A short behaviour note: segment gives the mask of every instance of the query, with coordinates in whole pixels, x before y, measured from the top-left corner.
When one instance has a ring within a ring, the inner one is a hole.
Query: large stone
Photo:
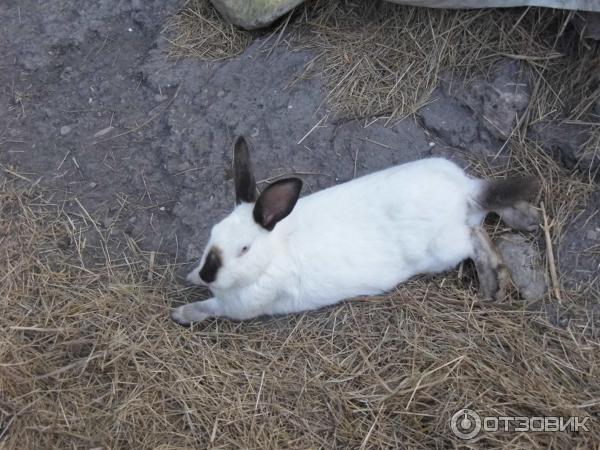
[[[299,4],[304,0],[211,0],[216,9],[228,20],[232,23],[238,26],[249,30],[256,29],[269,25]]]
[[[580,124],[554,121],[548,121],[544,122],[539,122],[531,126],[529,130],[532,136],[545,151],[564,166],[570,169],[576,168],[584,172],[594,172],[598,167],[599,163],[596,156],[595,142],[590,140],[590,132],[589,127]]]
[[[526,74],[518,62],[510,61],[499,65],[489,79],[478,79],[466,85],[457,85],[453,91],[454,96],[473,111],[480,120],[482,128],[486,129],[492,136],[503,141],[511,135],[518,119],[528,106],[530,95],[530,87],[526,79]]]
[[[448,145],[487,159],[490,164],[505,165],[501,151],[507,138],[512,134],[519,116],[523,114],[529,102],[530,94],[530,87],[526,80],[525,73],[517,62],[504,61],[497,65],[489,77],[475,79],[469,82],[462,80],[450,80],[446,77],[432,95],[429,103],[418,111],[418,115],[422,120],[423,125]]]
[[[589,0],[571,0],[567,2],[563,0],[488,0],[484,1],[478,0],[386,0],[395,3],[407,5],[440,8],[484,8],[530,6],[541,6],[588,11],[587,15],[575,19],[574,23],[585,30],[584,37],[590,37],[597,40],[600,35],[600,29],[598,15],[600,11],[600,3]],[[216,9],[228,20],[236,25],[249,30],[261,28],[269,25],[305,0],[211,0]],[[596,14],[590,12],[596,10]]]
[[[523,236],[515,233],[505,233],[494,242],[511,274],[512,279],[521,296],[526,300],[535,301],[543,298],[547,290],[547,278],[538,249]]]
[[[501,8],[526,6],[531,7],[533,6],[542,7],[588,11],[593,11],[600,12],[600,3],[596,0],[386,0],[390,2],[407,5],[436,8],[463,9],[486,8]]]
[[[442,141],[451,146],[462,149],[478,151],[489,147],[489,141],[483,144],[482,149],[474,148],[481,139],[481,134],[479,131],[479,122],[471,110],[455,98],[448,94],[444,88],[437,88],[432,94],[432,101],[428,104],[419,110],[418,114],[422,120],[425,127],[435,133]]]
[[[597,251],[600,246],[600,215],[598,211],[600,207],[600,191],[596,191],[589,196],[584,207],[577,211],[566,224],[556,252],[556,257],[561,283],[568,288],[581,289],[586,289],[593,285],[592,289],[600,289],[600,261]]]
[[[263,27],[269,25],[299,4],[305,0],[211,0],[215,7],[231,22],[236,25],[249,30]],[[600,3],[590,0],[487,0],[483,1],[479,0],[387,0],[393,3],[408,5],[438,8],[485,8],[531,6],[538,6],[600,12]],[[587,32],[593,38],[598,35],[597,24],[598,20],[591,12],[587,21]]]

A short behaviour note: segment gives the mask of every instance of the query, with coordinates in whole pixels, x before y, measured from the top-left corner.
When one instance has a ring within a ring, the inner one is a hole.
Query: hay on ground
[[[221,18],[217,12],[210,4],[208,0],[191,0],[186,2],[179,12],[168,21],[163,32],[171,42],[171,56],[176,57],[197,57],[210,60],[218,60],[233,57],[243,52],[253,39],[253,33],[238,29]]]
[[[540,120],[589,120],[593,112],[593,104],[600,96],[599,63],[597,44],[579,39],[578,31],[570,25],[577,12],[542,8],[522,8],[463,10],[430,9],[395,4],[382,1],[320,0],[303,3],[269,30],[261,32],[270,35],[262,47],[267,54],[273,45],[288,44],[292,50],[311,49],[317,56],[307,65],[305,76],[322,76],[328,91],[328,106],[342,117],[366,117],[381,115],[397,118],[413,113],[426,102],[442,76],[448,78],[456,77],[457,82],[488,74],[499,59],[508,58],[520,61],[530,69],[533,92],[531,107],[521,124],[523,128]],[[224,55],[233,56],[241,52],[259,32],[252,34],[231,26],[215,12],[208,0],[191,0],[171,22],[167,35],[173,37],[173,55],[221,59]]]
[[[0,349],[0,447],[10,449],[67,448],[342,448],[421,447],[597,448],[600,444],[599,318],[592,304],[599,293],[562,290],[562,305],[550,291],[543,301],[529,305],[515,298],[505,305],[479,302],[468,265],[462,272],[413,279],[386,296],[368,298],[305,314],[243,322],[215,320],[184,330],[168,320],[169,309],[178,301],[192,301],[199,293],[182,288],[175,280],[176,267],[165,258],[141,251],[133,239],[120,235],[118,247],[86,211],[65,213],[62,204],[52,204],[45,195],[8,184],[0,185],[0,326],[3,331]],[[531,122],[560,112],[585,121],[590,108],[584,98],[595,89],[592,78],[567,103],[564,89],[552,83],[567,76],[558,44],[547,47],[543,32],[567,21],[565,15],[535,9],[515,11],[424,11],[392,5],[368,6],[369,2],[309,2],[275,27],[268,42],[318,47],[333,106],[350,115],[403,115],[423,101],[441,74],[450,69],[485,72],[496,56],[519,55],[540,74],[527,120]],[[470,172],[491,177],[530,172],[543,180],[541,195],[550,225],[548,232],[552,247],[560,245],[566,222],[577,215],[594,184],[585,176],[564,169],[527,139],[520,127],[506,144],[509,166],[500,174],[474,160]],[[176,27],[193,27],[173,41],[180,52],[217,60],[241,52],[251,37],[225,24],[207,8],[206,0],[193,0],[175,20]],[[589,432],[485,433],[469,444],[451,435],[449,420],[455,412],[467,406],[485,416],[590,416]],[[305,34],[300,36],[295,24],[306,24]],[[93,234],[102,247],[91,248]],[[491,224],[491,232],[501,232],[501,225]]]
[[[593,316],[584,298],[565,292],[566,308],[549,297],[540,304],[527,305],[517,300],[505,305],[479,302],[469,269],[459,278],[456,273],[414,279],[386,296],[368,298],[305,314],[237,322],[216,319],[187,330],[174,325],[167,316],[175,301],[190,301],[196,293],[185,290],[174,281],[174,265],[159,265],[160,258],[140,251],[130,238],[119,256],[108,250],[116,248],[88,214],[68,214],[39,195],[5,186],[0,193],[0,326],[4,330],[0,350],[0,444],[7,449],[62,448],[312,448],[451,447],[465,443],[451,434],[448,421],[458,409],[468,407],[486,416],[590,416],[589,433],[484,433],[471,445],[522,448],[588,448],[600,445],[599,409],[600,387],[598,318]],[[579,180],[569,184],[559,174],[548,183],[561,183],[563,189],[582,189]],[[90,248],[85,236],[100,232],[102,249]],[[111,255],[94,264],[86,253]],[[556,212],[550,192],[544,192],[551,214]],[[515,168],[523,163],[515,153]]]

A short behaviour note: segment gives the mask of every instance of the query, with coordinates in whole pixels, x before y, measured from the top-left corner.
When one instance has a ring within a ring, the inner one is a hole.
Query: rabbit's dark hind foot
[[[498,213],[505,224],[518,231],[527,231],[532,232],[539,228],[540,218],[538,210],[531,204],[525,201],[520,201],[511,207],[502,208]]]
[[[504,265],[499,266],[496,268],[487,267],[483,268],[476,264],[479,281],[479,286],[481,295],[484,299],[496,302],[502,302],[506,301],[511,283],[510,275],[507,269]]]
[[[478,275],[480,292],[483,298],[494,301],[503,302],[506,298],[511,282],[510,274],[503,261],[501,256],[491,241],[484,229],[479,226],[473,229],[473,241],[474,253],[472,258]]]

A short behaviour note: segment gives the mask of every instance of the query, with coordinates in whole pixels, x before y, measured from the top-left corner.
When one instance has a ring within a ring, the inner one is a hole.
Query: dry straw
[[[188,330],[177,327],[167,319],[171,306],[201,294],[184,289],[175,281],[175,268],[166,256],[143,252],[130,237],[110,237],[89,211],[68,212],[44,193],[15,187],[18,180],[0,185],[0,387],[0,449],[135,448],[170,449],[199,448],[441,448],[466,446],[497,448],[597,448],[600,444],[600,344],[595,287],[579,293],[561,288],[562,305],[551,292],[540,302],[528,304],[514,297],[508,304],[486,304],[477,299],[472,270],[414,279],[388,295],[349,302],[317,312],[238,323],[216,319]],[[505,54],[529,55],[527,61],[547,78],[567,79],[550,67],[565,67],[531,32],[565,18],[562,12],[553,19],[545,12],[442,12],[349,2],[310,2],[274,29],[268,42],[318,46],[332,104],[349,114],[383,113],[402,115],[420,103],[441,73],[450,68],[485,71],[488,66],[473,66],[474,57],[485,62]],[[527,139],[520,128],[506,145],[510,168],[499,173],[474,160],[470,172],[490,176],[529,172],[544,180],[539,200],[544,202],[551,246],[559,247],[566,224],[577,215],[593,185],[585,176],[567,171]],[[449,421],[454,412],[467,406],[483,415],[528,416],[590,416],[589,433],[488,433],[467,444],[450,434]],[[248,45],[251,37],[224,24],[201,0],[194,0],[171,24],[196,27],[173,41],[180,51],[214,59],[232,56]],[[565,98],[549,83],[538,82],[528,118],[532,122],[552,113]],[[589,109],[583,100],[590,84],[566,110],[583,120]],[[304,36],[297,34],[296,24],[307,24]],[[501,225],[490,223],[493,233],[502,232]]]
[[[568,308],[559,308],[556,302],[528,305],[516,300],[503,306],[478,301],[469,269],[461,279],[452,274],[412,280],[386,296],[369,298],[302,315],[237,323],[217,319],[188,330],[170,323],[167,312],[174,303],[192,296],[174,281],[175,267],[158,263],[152,254],[141,252],[133,241],[119,254],[91,259],[116,247],[102,234],[103,252],[87,244],[86,236],[98,233],[87,214],[68,214],[35,193],[4,187],[0,195],[0,273],[0,323],[3,330],[0,348],[0,446],[9,449],[69,448],[373,448],[406,446],[423,448],[457,446],[463,443],[450,433],[449,419],[456,410],[468,406],[484,415],[533,416],[591,416],[590,433],[494,433],[482,435],[473,446],[528,448],[591,448],[600,444],[599,409],[600,387],[598,323],[583,299],[568,294]]]
[[[191,0],[186,3],[179,13],[169,20],[164,30],[164,35],[171,41],[172,57],[198,57],[209,60],[219,60],[239,55],[252,41],[252,33],[239,30],[221,18],[217,12],[210,4],[208,0]]]
[[[570,24],[576,13],[544,8],[521,8],[466,10],[429,9],[398,5],[382,1],[334,0],[309,1],[298,7],[270,30],[262,31],[268,41],[262,44],[268,54],[272,45],[285,43],[293,50],[310,49],[316,56],[307,66],[306,76],[322,76],[328,89],[328,105],[341,115],[362,117],[385,114],[397,118],[413,112],[426,102],[441,77],[485,75],[501,57],[522,61],[531,70],[534,89],[532,107],[523,126],[550,118],[581,120],[590,114],[594,101],[600,96],[599,77],[600,61],[595,43],[580,40]],[[200,56],[206,59],[217,59],[234,56],[242,52],[260,32],[250,33],[233,27],[220,18],[207,0],[190,0],[168,25],[166,34],[172,38],[172,55],[177,56]]]

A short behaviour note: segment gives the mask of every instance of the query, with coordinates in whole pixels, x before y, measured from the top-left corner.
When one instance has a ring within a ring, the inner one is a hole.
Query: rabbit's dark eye
[[[245,245],[247,246],[242,247],[241,252],[240,250],[239,256],[241,256],[245,254],[249,249],[249,245]]]

